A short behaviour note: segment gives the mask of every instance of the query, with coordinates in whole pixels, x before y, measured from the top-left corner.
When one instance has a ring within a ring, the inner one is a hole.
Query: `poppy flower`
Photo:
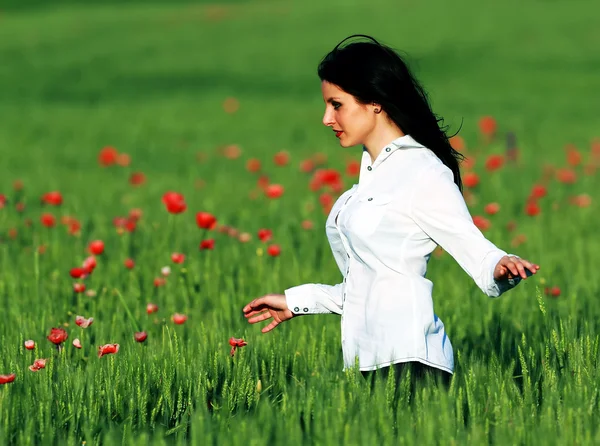
[[[246,164],[246,168],[248,172],[254,173],[259,172],[261,168],[261,164],[259,160],[252,158],[254,159],[249,159]]]
[[[46,359],[36,359],[33,365],[29,366],[29,370],[33,371],[37,371],[41,369],[45,368],[46,364]]]
[[[176,252],[171,254],[171,260],[174,262],[172,263],[181,264],[183,263],[185,259],[185,255],[181,253],[176,253]]]
[[[268,198],[275,199],[279,198],[283,195],[284,191],[284,187],[282,185],[278,184],[269,184],[265,189],[265,194]]]
[[[498,203],[494,202],[487,204],[484,208],[484,212],[485,212],[489,215],[494,215],[498,213],[500,209],[500,205]]]
[[[144,184],[146,181],[146,177],[144,173],[142,172],[132,172],[129,178],[129,183],[134,186],[138,186]]]
[[[88,247],[88,251],[93,255],[101,255],[104,251],[105,246],[103,241],[100,240],[96,240],[89,243]]]
[[[315,164],[313,160],[309,159],[305,159],[300,162],[300,171],[304,172],[305,173],[309,173],[315,168]]]
[[[561,168],[556,170],[555,174],[558,181],[565,184],[572,184],[576,182],[577,180],[577,176],[575,172],[573,170],[565,168]]]
[[[42,195],[41,199],[41,203],[50,205],[57,206],[61,205],[63,200],[61,193],[57,191],[51,191],[53,192],[48,192]]]
[[[153,303],[148,303],[146,308],[147,314],[151,314],[157,312],[158,310],[159,309],[157,305]]]
[[[240,242],[245,243],[249,242],[252,238],[251,234],[246,232],[244,232],[239,234],[238,239]]]
[[[526,204],[525,211],[528,216],[536,216],[540,214],[541,210],[540,206],[534,201],[530,201]]]
[[[183,195],[179,193],[168,191],[163,195],[162,200],[168,212],[174,214],[178,214],[184,212],[187,208]]]
[[[179,325],[184,324],[187,320],[187,316],[183,314],[176,313],[172,315],[172,320],[174,323]]]
[[[309,186],[312,191],[317,191],[324,187],[328,187],[334,192],[340,189],[343,185],[341,174],[337,170],[333,169],[318,169],[314,172],[309,184]]]
[[[484,136],[490,137],[494,135],[497,129],[497,125],[496,121],[493,117],[489,116],[483,116],[479,121],[479,128],[481,132]]]
[[[456,135],[450,138],[449,137],[449,142],[452,148],[457,151],[459,152],[463,152],[465,150],[466,146],[464,140],[461,136]]]
[[[496,154],[494,155],[490,155],[487,159],[485,165],[486,170],[490,171],[495,171],[499,169],[503,166],[504,162],[504,159],[502,155],[498,155]]]
[[[196,222],[198,227],[204,229],[211,230],[215,228],[217,224],[217,220],[215,216],[207,212],[198,212],[196,215]]]
[[[582,160],[582,158],[581,153],[577,150],[575,146],[570,144],[565,147],[567,162],[571,167],[575,167],[581,164]]]
[[[126,153],[121,153],[117,155],[116,163],[122,167],[126,167],[130,165],[131,159],[130,155]]]
[[[561,290],[559,287],[555,286],[551,287],[546,287],[545,290],[545,294],[554,297],[559,297],[561,294]]]
[[[5,195],[4,194],[0,194],[0,209],[4,208],[7,202],[7,199]]]
[[[159,287],[165,285],[166,281],[165,278],[161,277],[156,277],[153,282],[153,283],[155,287]]]
[[[262,190],[265,191],[265,190],[268,186],[270,183],[269,177],[268,176],[263,174],[264,175],[260,175],[257,180],[257,187]]]
[[[466,187],[470,188],[474,188],[475,187],[479,184],[479,177],[476,173],[472,172],[467,172],[463,177],[463,183]]]
[[[229,97],[224,100],[223,104],[223,108],[226,113],[231,114],[232,114],[238,111],[240,105],[238,100],[233,97]]]
[[[530,198],[533,199],[537,199],[542,198],[547,195],[547,191],[546,187],[540,184],[537,184],[532,187],[532,189],[530,193]]]
[[[68,334],[67,333],[64,329],[60,328],[52,328],[50,333],[47,337],[47,339],[51,342],[56,345],[59,345],[63,343],[68,338]]]
[[[147,333],[144,331],[140,332],[135,332],[134,337],[137,342],[144,342],[147,338]]]
[[[84,261],[82,266],[83,268],[87,273],[87,274],[91,274],[96,267],[97,265],[97,261],[95,257],[93,256],[88,256]]]
[[[464,158],[461,163],[461,167],[466,170],[470,170],[474,168],[476,164],[476,159],[474,156],[470,156]]]
[[[109,146],[105,146],[107,147],[102,148],[99,154],[98,159],[99,164],[103,167],[106,167],[115,164],[117,160],[118,154],[117,150],[113,147]]]
[[[72,344],[75,348],[79,349],[83,348],[82,347],[80,340],[77,338],[73,340]]]
[[[286,151],[279,151],[274,155],[273,159],[274,163],[278,166],[284,166],[288,164],[289,160],[290,157],[288,152]]]
[[[161,268],[161,273],[164,277],[168,277],[170,275],[171,271],[170,267],[169,266],[165,266]]]
[[[489,229],[491,225],[490,221],[484,217],[476,215],[472,219],[476,227],[480,229],[481,231],[485,231]]]
[[[110,354],[116,354],[119,350],[119,344],[106,344],[98,347],[98,356],[99,358],[105,355]]]
[[[312,230],[314,227],[314,223],[310,220],[303,220],[301,225],[304,230]]]
[[[212,250],[214,249],[215,241],[214,239],[206,239],[208,240],[203,240],[200,242],[199,249],[202,250]]]
[[[236,338],[232,337],[229,340],[229,344],[231,345],[230,356],[234,356],[236,348],[240,348],[246,346],[247,342],[240,338]]]
[[[360,164],[357,160],[352,160],[347,163],[346,168],[346,173],[348,176],[355,177],[359,175],[360,171]]]
[[[74,283],[73,286],[73,291],[76,293],[81,293],[85,291],[86,287],[84,283]]]
[[[54,227],[56,223],[56,219],[52,214],[48,213],[43,213],[40,218],[40,220],[43,226],[50,228]]]
[[[87,319],[85,317],[78,315],[79,316],[76,316],[75,324],[82,328],[86,328],[92,325],[94,319],[91,317]]]
[[[276,244],[268,246],[267,251],[267,252],[270,256],[275,257],[279,256],[281,252],[281,249],[279,245],[274,245]]]
[[[14,382],[16,376],[13,372],[13,374],[5,375],[0,375],[0,385]]]
[[[135,263],[133,259],[129,258],[124,261],[124,265],[126,268],[131,270],[132,269],[135,267]]]
[[[35,347],[35,342],[32,340],[28,340],[24,342],[24,344],[25,348],[29,350],[33,350]]]
[[[265,228],[258,230],[258,237],[262,242],[266,242],[270,240],[272,237],[272,231],[268,229],[263,229]]]
[[[77,267],[70,269],[70,276],[75,279],[77,279],[81,278],[85,276],[87,272],[86,269]]]
[[[236,159],[240,157],[242,153],[241,149],[238,145],[234,144],[230,144],[221,148],[220,150],[223,156],[231,160]]]

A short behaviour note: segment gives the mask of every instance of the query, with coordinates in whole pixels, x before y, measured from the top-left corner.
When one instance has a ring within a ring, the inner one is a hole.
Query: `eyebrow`
[[[326,102],[331,103],[334,101],[339,101],[339,98],[337,97],[331,97],[327,99]]]

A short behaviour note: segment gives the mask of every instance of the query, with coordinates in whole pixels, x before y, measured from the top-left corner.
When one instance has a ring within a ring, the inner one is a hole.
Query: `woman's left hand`
[[[526,269],[530,271],[532,274],[536,274],[540,267],[538,265],[516,256],[503,256],[496,266],[494,272],[494,280],[512,279],[519,276],[525,280],[528,276]]]

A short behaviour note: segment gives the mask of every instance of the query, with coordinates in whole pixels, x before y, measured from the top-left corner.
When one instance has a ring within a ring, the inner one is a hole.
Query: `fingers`
[[[505,267],[511,272],[514,277],[520,276],[522,279],[526,279],[531,275],[536,273],[539,269],[539,265],[535,265],[528,261],[515,256],[511,256],[513,257],[508,257],[509,260],[505,263]],[[525,268],[527,268],[527,272]]]
[[[271,323],[262,329],[261,330],[262,333],[266,333],[270,331],[276,327],[280,322],[273,320]]]
[[[269,311],[263,313],[248,319],[248,322],[252,324],[266,320],[271,318],[272,316]]]

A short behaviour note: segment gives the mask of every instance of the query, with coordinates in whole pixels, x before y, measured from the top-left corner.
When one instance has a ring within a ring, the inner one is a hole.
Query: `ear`
[[[374,107],[373,112],[377,114],[381,113],[382,109],[381,105],[377,103],[373,102],[372,105]]]

